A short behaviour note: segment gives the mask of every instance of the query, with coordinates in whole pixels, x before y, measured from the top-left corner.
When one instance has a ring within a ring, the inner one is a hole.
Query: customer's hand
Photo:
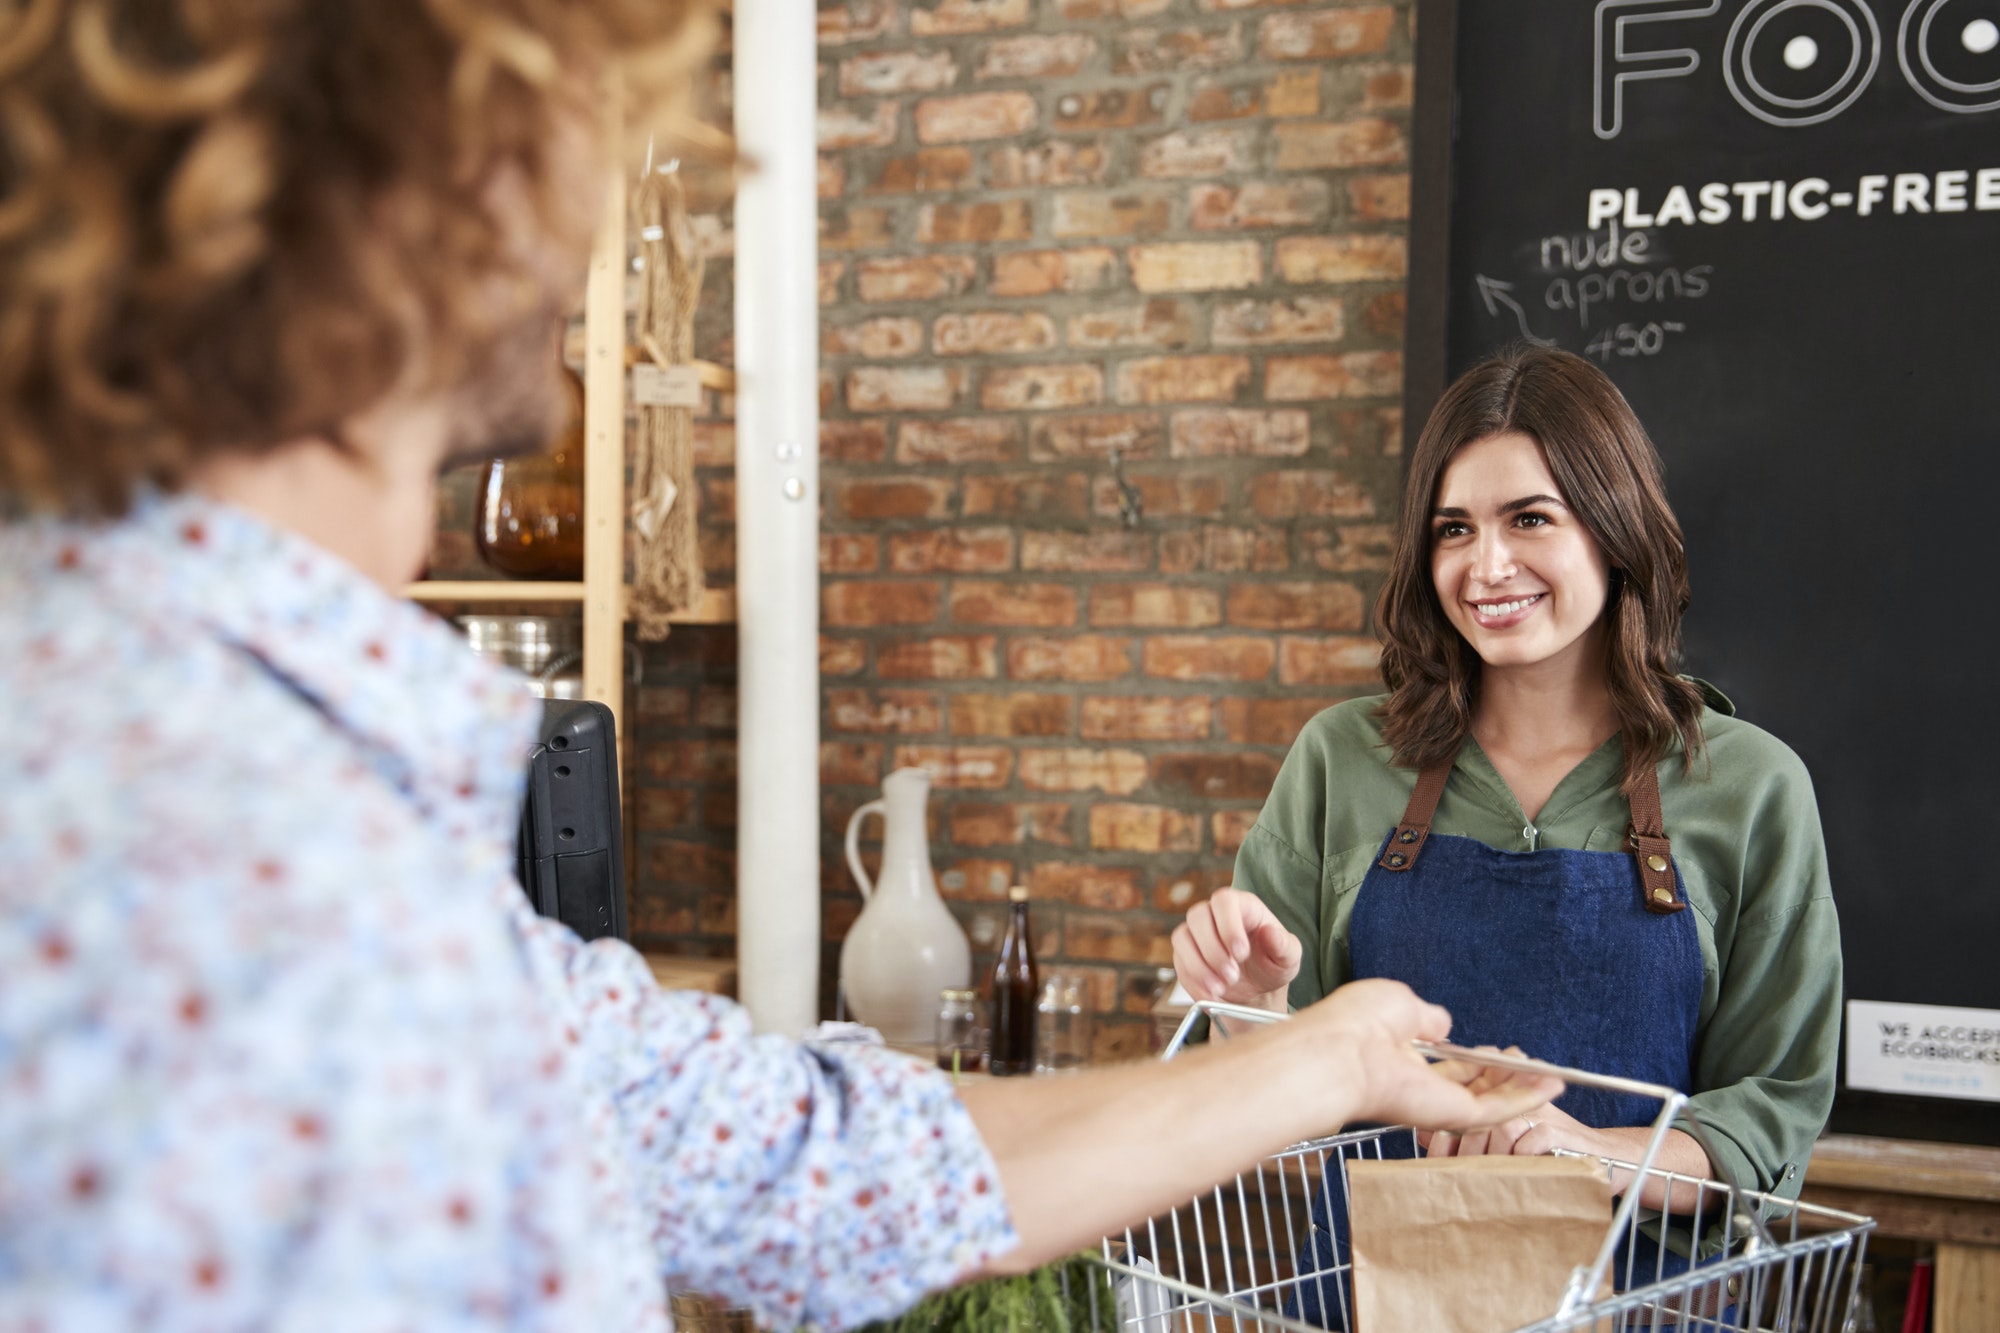
[[[1301,969],[1302,945],[1256,896],[1230,888],[1220,888],[1206,901],[1193,907],[1171,936],[1177,978],[1194,1000],[1217,1000],[1286,1013],[1288,985]]]
[[[1325,1045],[1325,1056],[1313,1056],[1329,1084],[1350,1098],[1350,1118],[1434,1129],[1461,1129],[1497,1125],[1547,1104],[1562,1092],[1562,1081],[1457,1062],[1432,1063],[1412,1047],[1413,1040],[1443,1041],[1449,1034],[1452,1019],[1446,1009],[1426,1003],[1401,982],[1376,979],[1349,983],[1284,1024],[1302,1042]]]

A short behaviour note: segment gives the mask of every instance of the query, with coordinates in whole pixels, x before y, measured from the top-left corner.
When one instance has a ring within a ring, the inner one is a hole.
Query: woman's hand
[[[1217,1000],[1286,1013],[1288,987],[1301,968],[1302,950],[1300,943],[1277,919],[1260,899],[1246,892],[1221,887],[1206,901],[1195,906],[1172,934],[1174,965],[1178,979],[1194,1000]]]
[[[1430,1157],[1497,1155],[1545,1155],[1559,1148],[1605,1156],[1615,1156],[1618,1145],[1607,1133],[1583,1124],[1549,1102],[1489,1128],[1459,1134],[1443,1131],[1419,1135],[1419,1141]]]

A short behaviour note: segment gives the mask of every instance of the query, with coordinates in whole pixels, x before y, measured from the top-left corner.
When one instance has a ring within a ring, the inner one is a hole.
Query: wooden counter
[[[2000,1328],[2000,1148],[1830,1134],[1815,1145],[1802,1196],[1805,1201],[1875,1217],[1882,1236],[1935,1242],[1937,1252],[1933,1299],[1933,1333],[1989,1333]]]

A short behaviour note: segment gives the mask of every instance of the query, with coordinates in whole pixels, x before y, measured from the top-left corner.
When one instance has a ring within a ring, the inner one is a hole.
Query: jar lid
[[[1015,885],[1009,888],[1008,895],[1009,901],[1017,903],[1029,901],[1029,889],[1024,885]]]
[[[940,993],[940,999],[945,1000],[976,1000],[978,995],[976,990],[968,988],[943,988]]]

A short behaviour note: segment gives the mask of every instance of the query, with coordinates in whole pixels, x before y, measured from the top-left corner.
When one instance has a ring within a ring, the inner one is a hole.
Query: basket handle
[[[1411,1045],[1425,1056],[1562,1079],[1566,1083],[1655,1098],[1663,1103],[1640,1161],[1634,1169],[1634,1185],[1642,1182],[1656,1160],[1668,1132],[1688,1106],[1688,1095],[1669,1087],[1611,1075],[1605,1075],[1497,1051],[1480,1051],[1447,1043],[1418,1040]],[[1566,1316],[1588,1305],[1610,1271],[1622,1238],[1638,1214],[1641,1189],[1629,1187],[1622,1196],[1610,1228],[1592,1266],[1574,1271],[1557,1315]],[[1743,1205],[1745,1191],[1692,1110],[1682,1119],[1729,1193],[1734,1226],[1750,1234],[1748,1254],[1776,1245],[1757,1207]],[[1289,1015],[1218,1001],[1195,1001],[1160,1058],[1169,1059],[1182,1049],[1201,1017],[1224,1017],[1264,1025],[1285,1020]],[[1227,1030],[1218,1024],[1214,1029],[1227,1037]]]

